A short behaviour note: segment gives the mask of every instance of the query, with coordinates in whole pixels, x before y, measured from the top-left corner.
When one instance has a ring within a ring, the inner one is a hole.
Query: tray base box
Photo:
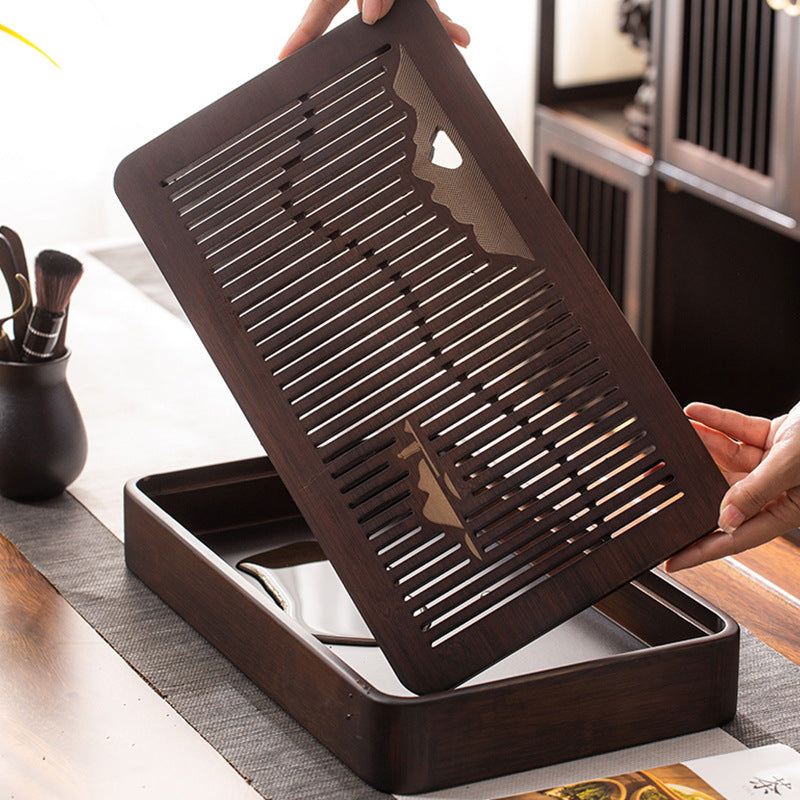
[[[146,477],[129,482],[125,490],[125,550],[127,565],[136,575],[266,693],[366,782],[386,792],[415,793],[494,777],[709,728],[728,721],[735,713],[738,670],[738,629],[737,624],[659,572],[647,573],[460,687],[420,696],[411,694],[397,680],[377,647],[323,643],[277,605],[261,584],[236,567],[243,559],[287,545],[312,542],[313,537],[267,457]]]

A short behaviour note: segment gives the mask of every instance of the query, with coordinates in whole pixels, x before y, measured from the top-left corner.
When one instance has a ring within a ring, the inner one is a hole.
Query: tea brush
[[[27,362],[48,360],[52,358],[66,315],[66,309],[75,288],[83,273],[83,266],[78,260],[71,256],[56,250],[43,250],[35,259],[35,269],[36,303],[23,340],[21,358]]]

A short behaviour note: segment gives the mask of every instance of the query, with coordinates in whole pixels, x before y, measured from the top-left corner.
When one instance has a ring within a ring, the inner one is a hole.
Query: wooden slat
[[[726,111],[726,145],[723,155],[737,162],[740,158],[739,140],[742,125],[740,116],[742,104],[742,62],[744,42],[746,34],[743,23],[744,17],[743,3],[737,2],[731,4],[730,13],[730,77],[728,99]]]
[[[684,136],[688,141],[698,142],[700,137],[700,120],[701,98],[700,86],[702,81],[703,53],[702,39],[704,11],[704,0],[688,0],[684,12],[686,16],[685,23],[689,36],[684,35],[683,68],[684,90],[683,94],[685,126]]]
[[[712,149],[716,152],[722,154],[726,149],[726,138],[727,128],[725,124],[731,89],[729,83],[730,64],[729,59],[730,17],[732,3],[727,0],[723,0],[719,4],[715,23],[714,64],[715,81],[713,106],[714,126],[713,145]]]
[[[703,147],[710,150],[713,146],[715,75],[714,68],[716,59],[714,53],[716,13],[718,3],[726,0],[704,0],[702,39],[702,52],[701,71],[698,78],[699,90],[699,118],[698,143]]]
[[[742,73],[743,78],[742,107],[741,163],[747,166],[753,165],[753,158],[754,139],[753,132],[753,121],[755,117],[757,96],[758,50],[758,38],[760,10],[762,3],[757,0],[748,0],[747,4],[745,29],[746,33],[746,40]]]
[[[754,144],[753,169],[766,174],[770,168],[769,159],[772,100],[773,38],[774,11],[765,3],[760,7],[759,32],[759,56],[757,66],[757,83],[755,116],[753,121],[754,129]]]

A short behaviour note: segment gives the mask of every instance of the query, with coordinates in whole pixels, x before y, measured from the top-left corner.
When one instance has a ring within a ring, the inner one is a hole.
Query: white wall
[[[619,80],[642,75],[646,66],[646,55],[634,46],[630,37],[618,31],[619,0],[560,0],[556,3],[555,30],[554,83],[561,86]]]
[[[187,0],[10,0],[0,4],[0,22],[28,37],[60,64],[59,70],[37,52],[0,33],[0,223],[16,228],[31,249],[69,242],[135,238],[135,234],[112,192],[112,177],[115,166],[123,156],[162,131],[273,64],[280,47],[298,21],[306,4],[305,0],[226,0],[223,4]],[[444,9],[471,31],[473,42],[465,54],[471,67],[525,153],[530,157],[532,144],[534,7],[532,0],[503,0],[503,14],[484,0],[440,0]],[[355,13],[355,3],[350,4],[339,21]]]

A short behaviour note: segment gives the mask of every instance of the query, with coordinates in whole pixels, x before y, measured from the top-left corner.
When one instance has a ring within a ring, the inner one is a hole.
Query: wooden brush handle
[[[25,362],[45,361],[52,358],[65,317],[65,312],[55,313],[36,306],[29,322],[22,344],[21,360]]]
[[[66,354],[66,336],[69,318],[69,305],[67,305],[65,311],[57,341],[52,353],[52,358],[59,358]]]
[[[14,274],[22,274],[30,283],[30,277],[23,245],[20,236],[13,230],[7,226],[0,226],[0,241],[8,248],[13,266]],[[25,312],[13,320],[15,345],[19,347],[31,316],[30,306]],[[12,277],[6,274],[6,279],[11,287]],[[17,308],[17,301],[13,306]]]

